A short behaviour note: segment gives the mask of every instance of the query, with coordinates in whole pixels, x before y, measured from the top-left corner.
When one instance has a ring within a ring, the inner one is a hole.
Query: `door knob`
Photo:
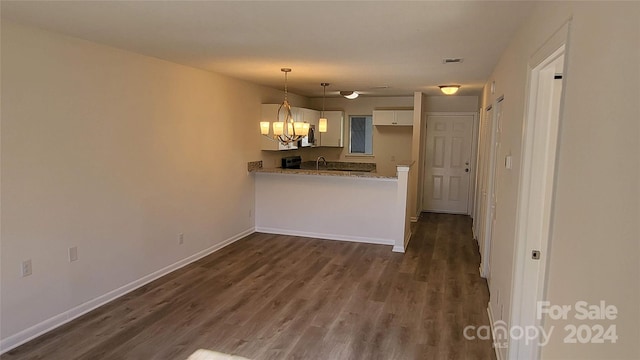
[[[466,167],[465,172],[469,172],[469,169],[467,168]]]

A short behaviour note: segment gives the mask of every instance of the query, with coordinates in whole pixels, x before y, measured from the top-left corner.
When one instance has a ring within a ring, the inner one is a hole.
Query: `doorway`
[[[552,225],[552,208],[554,193],[558,134],[561,115],[561,108],[564,83],[565,47],[564,43],[530,71],[530,82],[528,108],[524,127],[522,165],[516,225],[516,250],[514,270],[511,317],[513,325],[524,326],[541,326],[542,322],[537,313],[537,302],[545,299],[548,261],[548,250]],[[537,342],[514,339],[509,347],[508,359],[538,359],[540,349]]]

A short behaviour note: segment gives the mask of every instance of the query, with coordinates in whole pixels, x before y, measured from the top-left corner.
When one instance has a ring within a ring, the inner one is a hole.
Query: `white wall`
[[[254,188],[253,179],[246,171],[247,161],[260,159],[258,122],[261,103],[281,101],[281,91],[268,89],[207,72],[3,21],[2,25],[1,202],[1,334],[5,348],[94,305],[109,292],[233,239],[253,229]],[[23,278],[20,273],[21,261],[32,259],[33,275]],[[70,246],[78,246],[79,261],[69,264],[67,251]],[[178,233],[184,233],[184,245],[178,245]],[[293,96],[299,103],[307,100]]]
[[[425,96],[424,109],[428,112],[478,112],[480,104],[477,96],[465,96],[454,95],[450,96]]]
[[[493,103],[497,97],[504,95],[502,141],[498,159],[503,159],[508,152],[514,156],[513,170],[498,169],[497,187],[499,203],[492,247],[497,249],[491,265],[491,281],[500,291],[501,303],[504,307],[503,319],[508,322],[513,265],[515,213],[520,169],[522,126],[529,59],[568,19],[572,19],[567,52],[567,72],[565,76],[565,99],[561,121],[556,191],[552,215],[553,229],[549,251],[550,261],[547,299],[554,305],[572,305],[580,299],[596,305],[601,299],[617,307],[620,315],[615,322],[619,338],[616,344],[564,344],[564,324],[580,324],[571,317],[568,321],[558,322],[545,319],[546,327],[555,326],[555,333],[550,342],[542,351],[542,359],[640,359],[640,280],[639,244],[640,202],[639,148],[640,48],[640,3],[584,2],[542,2],[537,5],[529,21],[524,24],[502,56],[485,89],[483,106]],[[496,84],[496,94],[489,94],[488,87],[494,79]],[[613,322],[604,321],[605,328]],[[592,325],[600,322],[586,322]]]
[[[421,92],[414,92],[414,121],[412,137],[412,146],[411,153],[413,166],[409,179],[409,205],[408,205],[410,216],[413,220],[417,220],[422,210],[423,185],[424,171],[424,151],[426,135],[426,124],[427,114],[425,105],[426,101],[426,95]]]

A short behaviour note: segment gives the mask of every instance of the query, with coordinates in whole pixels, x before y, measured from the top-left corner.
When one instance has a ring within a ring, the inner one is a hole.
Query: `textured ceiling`
[[[482,87],[514,32],[526,18],[532,7],[532,2],[447,1],[381,1],[375,2],[353,1],[336,2],[326,1],[275,2],[221,1],[4,1],[0,2],[2,19],[34,26],[190,66],[201,68],[270,87],[281,88],[284,81],[280,67],[292,67],[289,77],[290,91],[307,96],[322,96],[321,82],[329,82],[328,95],[333,95],[342,90],[356,90],[366,95],[385,96],[408,95],[418,90],[433,95],[438,94],[437,84],[462,84],[460,95],[479,95]],[[461,64],[444,65],[441,60],[447,57],[465,58]]]

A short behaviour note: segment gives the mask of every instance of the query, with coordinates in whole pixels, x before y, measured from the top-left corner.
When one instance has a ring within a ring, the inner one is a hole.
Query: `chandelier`
[[[284,90],[284,101],[278,108],[276,121],[272,123],[268,121],[260,121],[261,134],[274,141],[277,141],[284,145],[296,142],[307,136],[309,132],[310,124],[302,122],[295,122],[292,114],[291,107],[288,101],[287,74],[292,71],[290,68],[282,68],[281,71],[284,72],[285,77]],[[270,133],[270,128],[272,128],[272,133]]]

